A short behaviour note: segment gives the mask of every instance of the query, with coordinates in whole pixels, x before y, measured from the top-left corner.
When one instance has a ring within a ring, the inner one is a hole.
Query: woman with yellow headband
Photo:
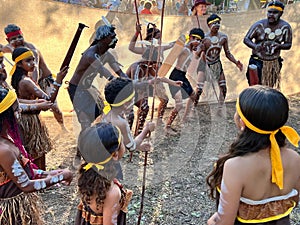
[[[115,163],[123,157],[125,150],[120,129],[110,123],[102,122],[86,129],[80,133],[78,140],[78,148],[85,162],[80,167],[79,172],[78,185],[81,201],[78,207],[77,215],[75,221],[75,225],[89,224],[102,225],[120,224],[121,225],[126,223],[126,219],[127,207],[132,196],[132,191],[124,189],[115,177],[116,176]]]
[[[15,91],[0,87],[0,173],[0,218],[1,224],[10,225],[21,225],[25,224],[34,225],[39,225],[44,224],[41,214],[42,208],[40,197],[35,193],[60,182],[64,182],[68,185],[72,180],[73,174],[68,169],[60,170],[44,171],[37,168],[32,162],[22,143],[21,138],[18,132],[18,127],[17,120],[20,115],[20,109]]]
[[[56,81],[53,83],[54,87],[50,95],[47,95],[29,76],[29,72],[33,71],[35,67],[35,59],[33,53],[30,49],[24,47],[20,47],[13,50],[12,58],[15,63],[10,74],[12,76],[11,81],[11,85],[16,91],[18,98],[24,100],[36,100],[41,99],[49,101],[53,103],[55,100],[64,77],[66,76],[68,69],[67,67],[63,68],[57,75]],[[51,150],[52,146],[46,126],[42,123],[39,117],[39,110],[32,107],[30,112],[25,112],[23,111],[20,123],[21,131],[24,142],[24,145],[27,150],[34,159],[36,164],[42,169],[46,170],[45,154]]]
[[[239,131],[238,137],[231,145],[228,153],[223,156],[217,161],[214,169],[207,178],[207,180],[210,190],[211,197],[216,198],[218,203],[218,210],[208,221],[208,225],[240,225],[245,224],[290,225],[289,215],[298,202],[299,198],[300,180],[300,157],[298,153],[287,146],[286,140],[298,148],[299,136],[293,128],[285,125],[288,119],[289,111],[288,101],[282,93],[272,88],[257,85],[246,89],[239,95],[236,105],[236,112],[234,116],[234,120]]]

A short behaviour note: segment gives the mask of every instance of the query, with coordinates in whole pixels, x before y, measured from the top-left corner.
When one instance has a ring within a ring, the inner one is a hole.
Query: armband
[[[136,150],[136,145],[135,141],[133,141],[129,143],[125,146],[130,152],[132,152]]]
[[[63,85],[61,84],[60,84],[55,81],[53,83],[54,86],[61,87]]]

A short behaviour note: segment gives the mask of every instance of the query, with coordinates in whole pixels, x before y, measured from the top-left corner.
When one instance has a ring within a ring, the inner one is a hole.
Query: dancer
[[[104,225],[107,224],[126,224],[126,219],[127,207],[132,196],[132,191],[124,188],[115,177],[115,168],[114,163],[121,159],[123,156],[125,151],[125,147],[122,140],[122,135],[120,129],[110,123],[104,123],[102,122],[88,128],[81,132],[78,142],[81,154],[85,161],[80,167],[79,172],[78,185],[81,201],[78,207],[77,215],[75,221],[75,225],[90,224]]]
[[[292,30],[290,25],[285,21],[281,19],[283,12],[284,8],[284,4],[279,1],[272,1],[268,3],[267,10],[267,18],[262,20],[258,21],[251,26],[244,39],[244,44],[252,49],[252,54],[249,61],[249,66],[247,70],[246,76],[248,80],[249,85],[254,85],[250,81],[250,72],[249,67],[254,69],[254,74],[257,74],[258,78],[258,83],[261,84],[280,89],[280,73],[282,66],[282,62],[283,60],[280,55],[281,50],[289,50],[292,45]]]
[[[63,68],[57,75],[56,80],[53,84],[54,86],[50,95],[48,95],[40,89],[38,85],[32,80],[28,73],[33,71],[35,67],[35,59],[33,53],[29,48],[20,47],[13,50],[12,58],[15,63],[11,72],[10,71],[10,75],[12,75],[11,84],[16,91],[18,98],[27,100],[44,99],[54,103],[59,89],[62,84],[63,78],[66,76],[68,69],[67,67]],[[25,148],[34,159],[39,168],[44,170],[46,169],[45,154],[52,149],[52,145],[47,129],[45,125],[40,119],[39,114],[39,110],[32,108],[30,109],[32,110],[27,112],[23,111],[20,123],[21,134]]]
[[[203,51],[205,55],[205,59],[209,69],[206,73],[210,73],[213,79],[217,80],[219,84],[220,94],[218,100],[220,108],[222,106],[226,97],[227,89],[226,84],[226,80],[222,65],[220,58],[221,51],[223,47],[226,56],[229,60],[237,66],[241,72],[243,68],[243,64],[232,55],[229,49],[228,38],[226,34],[219,32],[221,18],[217,14],[213,14],[207,18],[207,23],[211,31],[205,35],[205,39],[203,40],[203,44],[199,50],[197,54],[198,57],[204,57],[202,54]],[[195,98],[194,105],[196,105],[203,91],[204,83],[206,78],[204,73],[198,73],[199,77],[197,83],[197,97]],[[185,117],[188,113],[189,108],[188,106]],[[188,102],[187,104],[189,105],[192,103]]]
[[[69,83],[68,92],[82,130],[83,130],[90,126],[95,119],[102,113],[103,107],[103,102],[97,89],[92,84],[96,76],[99,74],[107,79],[112,79],[114,76],[104,66],[107,62],[111,68],[120,76],[127,77],[120,68],[120,65],[108,50],[115,47],[118,40],[115,31],[115,27],[106,25],[97,27],[95,39],[89,48],[83,53],[78,65]],[[74,168],[79,166],[81,157],[78,149],[73,162]]]
[[[14,225],[21,225],[25,224],[32,225],[39,225],[44,224],[41,215],[43,209],[41,200],[36,192],[51,186],[60,182],[64,182],[66,184],[70,184],[73,176],[71,172],[66,169],[47,171],[36,169],[30,160],[30,157],[24,148],[18,131],[17,120],[19,120],[21,115],[16,93],[13,91],[0,86],[0,164],[0,218],[1,224]]]
[[[140,81],[147,80],[151,84],[154,84],[155,80],[156,72],[159,68],[164,58],[163,56],[163,52],[173,47],[175,42],[159,47],[159,40],[160,42],[161,33],[159,29],[157,29],[156,25],[148,22],[146,37],[143,42],[147,41],[146,42],[146,47],[137,47],[136,45],[137,39],[141,31],[141,25],[139,24],[136,25],[136,32],[131,41],[128,49],[134,53],[142,55],[142,59],[137,62],[133,63],[128,69],[126,73],[132,80],[136,81]],[[138,119],[136,128],[134,134],[135,137],[142,131],[145,121],[149,111],[148,97],[153,95],[153,89],[152,85],[150,85],[149,88],[141,87],[143,88],[136,88],[135,105],[138,107],[137,116]],[[157,124],[162,124],[162,119],[169,100],[167,95],[165,87],[161,81],[170,83],[173,85],[181,85],[181,83],[177,83],[165,78],[160,79],[156,78],[156,86],[155,93],[158,97],[160,101],[157,111]],[[134,120],[134,109],[129,113],[128,118],[130,128],[132,128]],[[159,53],[159,48],[162,50]],[[160,56],[160,59],[157,58]]]
[[[193,55],[193,51],[197,49],[198,46],[202,41],[204,37],[204,33],[200,28],[195,28],[190,31],[189,36],[187,42],[181,52],[177,59],[176,67],[175,67],[170,75],[170,79],[175,81],[176,80],[182,81],[183,83],[181,87],[171,86],[169,85],[170,90],[171,94],[175,101],[175,107],[171,112],[166,124],[165,129],[166,134],[175,134],[175,130],[171,128],[171,125],[175,119],[179,112],[183,107],[183,99],[188,98],[193,99],[195,98],[195,94],[192,87],[190,83],[186,77],[186,72],[189,65],[191,61]]]
[[[218,210],[208,221],[208,225],[236,225],[249,224],[290,225],[289,215],[292,210],[297,204],[299,199],[300,161],[300,157],[298,153],[287,146],[286,139],[295,146],[298,146],[299,136],[293,128],[284,125],[288,121],[289,111],[288,101],[284,95],[278,91],[269,87],[257,85],[243,90],[239,96],[236,105],[236,112],[234,116],[234,120],[239,132],[237,139],[231,144],[228,153],[220,158],[207,179],[212,197],[217,197],[218,203]],[[215,195],[217,189],[219,194]]]
[[[129,125],[127,121],[124,117],[125,114],[132,110],[134,97],[135,94],[132,81],[128,79],[119,78],[115,78],[108,83],[105,88],[104,93],[105,93],[106,105],[104,109],[104,114],[102,120],[106,122],[109,122],[118,127],[121,131],[123,138],[123,142],[125,146],[129,151],[133,151],[139,149],[143,151],[147,151],[150,147],[148,143],[143,143],[143,141],[146,137],[148,133],[154,131],[156,125],[152,122],[148,122],[139,135],[134,138],[133,137],[130,131]]]
[[[38,83],[42,90],[49,95],[54,85],[53,86],[54,79],[53,74],[48,67],[39,49],[38,49],[31,43],[25,41],[24,36],[22,32],[20,27],[14,24],[9,24],[5,27],[4,31],[7,37],[6,39],[8,44],[2,48],[5,53],[12,53],[15,48],[22,47],[26,47],[30,49],[33,53],[35,58],[35,64],[36,66],[32,72],[29,72],[29,76],[37,83]],[[67,131],[66,126],[65,128],[63,114],[58,106],[57,101],[55,101],[51,107],[51,111],[52,111],[55,118],[60,125],[63,131]]]

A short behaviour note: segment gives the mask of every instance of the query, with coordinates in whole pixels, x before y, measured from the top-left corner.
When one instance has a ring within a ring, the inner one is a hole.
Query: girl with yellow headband
[[[31,161],[30,156],[26,151],[22,143],[18,130],[17,120],[19,116],[20,110],[17,98],[15,91],[0,87],[0,171],[0,218],[1,224],[13,225],[26,224],[32,225],[35,224],[44,224],[41,215],[42,207],[40,198],[36,192],[51,186],[62,181],[68,184],[72,181],[73,174],[68,169],[59,170],[45,171],[38,169]]]
[[[236,105],[236,112],[234,116],[234,120],[239,131],[238,137],[231,145],[228,153],[220,158],[217,162],[214,169],[207,178],[208,183],[212,197],[218,199],[218,210],[208,221],[208,225],[238,225],[247,224],[290,225],[289,214],[297,204],[299,199],[300,163],[300,157],[298,153],[289,148],[286,144],[286,140],[298,147],[299,136],[293,128],[285,125],[288,119],[289,110],[288,101],[282,93],[274,89],[263,86],[254,86],[244,90],[239,96]]]
[[[86,129],[79,135],[78,142],[78,148],[85,162],[80,167],[79,172],[78,185],[81,201],[78,207],[77,215],[75,221],[75,225],[88,224],[95,224],[99,225],[106,224],[123,224],[121,221],[127,212],[127,207],[132,196],[132,191],[124,189],[115,177],[116,176],[115,163],[123,157],[125,151],[125,147],[123,143],[121,131],[110,123],[102,122]]]
[[[30,49],[23,47],[19,47],[14,50],[12,54],[12,58],[15,63],[10,73],[11,77],[11,85],[15,90],[20,101],[45,100],[54,103],[60,87],[62,84],[63,78],[67,75],[68,67],[63,68],[57,75],[56,80],[53,84],[54,86],[50,95],[46,94],[29,76],[29,72],[33,71],[35,67],[35,59],[33,53]],[[38,167],[44,170],[46,169],[45,154],[52,149],[52,145],[46,126],[41,121],[39,117],[39,109],[32,107],[30,112],[22,112],[22,116],[20,121],[20,125],[25,148],[35,160]]]
[[[137,149],[144,151],[150,150],[150,143],[143,143],[143,141],[146,137],[148,133],[154,131],[156,125],[152,122],[148,122],[145,126],[140,134],[134,138],[131,133],[128,121],[124,117],[130,110],[131,112],[134,102],[134,89],[132,81],[128,79],[119,78],[115,78],[108,83],[105,88],[104,92],[106,101],[104,111],[103,121],[111,123],[119,128],[124,138],[123,142],[125,146],[129,151],[133,151]]]

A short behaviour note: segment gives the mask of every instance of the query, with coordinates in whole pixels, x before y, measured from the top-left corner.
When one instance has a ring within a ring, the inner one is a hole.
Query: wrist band
[[[135,36],[139,36],[139,32],[137,32],[136,31]]]
[[[54,80],[53,85],[54,85],[58,87],[61,87],[63,85],[61,84],[60,84],[55,81]]]

